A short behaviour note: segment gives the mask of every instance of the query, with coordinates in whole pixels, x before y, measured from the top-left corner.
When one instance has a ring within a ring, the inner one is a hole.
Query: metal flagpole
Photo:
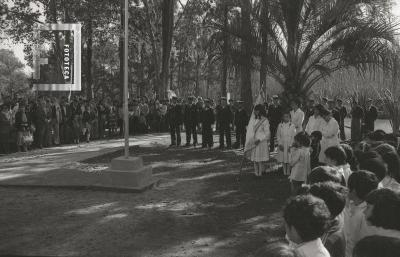
[[[128,106],[128,17],[128,0],[125,0],[124,7],[124,61],[124,132],[125,144],[124,155],[127,160],[129,157],[129,127]]]

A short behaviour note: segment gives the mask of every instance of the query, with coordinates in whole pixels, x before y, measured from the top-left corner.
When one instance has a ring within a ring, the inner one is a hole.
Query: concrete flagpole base
[[[156,181],[152,176],[152,166],[143,166],[143,161],[141,157],[131,157],[127,158],[123,156],[112,160],[110,168],[105,171],[104,175],[108,185],[112,187],[115,186],[124,188],[128,188],[138,190],[143,190],[153,185]]]

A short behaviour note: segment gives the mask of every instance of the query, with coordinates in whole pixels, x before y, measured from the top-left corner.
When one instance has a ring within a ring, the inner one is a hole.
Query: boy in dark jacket
[[[208,147],[209,149],[214,146],[213,145],[213,138],[212,125],[214,124],[215,120],[214,113],[210,106],[210,102],[207,98],[205,101],[205,106],[201,113],[201,118],[200,122],[202,123],[202,146],[203,148]]]

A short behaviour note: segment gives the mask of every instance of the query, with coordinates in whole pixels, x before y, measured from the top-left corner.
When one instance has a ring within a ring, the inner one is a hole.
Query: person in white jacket
[[[309,135],[311,135],[312,132],[317,131],[321,131],[322,129],[322,127],[325,122],[322,117],[321,118],[320,112],[323,108],[324,107],[320,104],[314,106],[314,111],[313,115],[309,118],[308,122],[305,128],[305,132]]]
[[[302,126],[304,119],[305,116],[303,111],[300,108],[300,101],[297,99],[293,99],[295,100],[291,101],[291,109],[292,107],[291,116],[291,120],[294,125],[296,129],[296,134],[303,131],[303,126]]]
[[[282,163],[283,167],[283,174],[289,176],[290,174],[290,150],[292,146],[294,141],[294,137],[296,133],[296,129],[294,125],[290,120],[290,112],[286,110],[283,114],[282,121],[278,126],[277,131],[277,135],[278,151],[277,158],[278,162]]]
[[[327,163],[325,155],[325,150],[330,147],[333,146],[338,146],[340,145],[339,136],[339,125],[337,121],[332,117],[332,113],[328,110],[324,109],[320,111],[323,118],[325,122],[322,127],[321,134],[322,132],[321,149],[319,156],[319,161],[322,163]]]

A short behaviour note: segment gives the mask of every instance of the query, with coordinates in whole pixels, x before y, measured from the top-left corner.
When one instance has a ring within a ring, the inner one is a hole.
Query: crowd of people
[[[400,161],[397,134],[388,134],[381,130],[374,130],[377,117],[377,109],[370,100],[366,110],[356,103],[352,102],[351,117],[351,140],[346,141],[344,120],[348,113],[340,98],[336,101],[328,100],[317,103],[311,100],[308,105],[302,108],[299,100],[292,100],[289,108],[282,108],[279,104],[279,99],[275,96],[274,103],[267,108],[262,103],[255,106],[247,128],[245,156],[254,162],[255,175],[259,176],[268,171],[268,163],[271,151],[277,151],[275,158],[281,163],[283,173],[290,181],[292,196],[288,199],[283,211],[283,217],[286,233],[285,241],[271,242],[257,252],[256,257],[377,257],[393,257],[400,256]]]
[[[20,99],[4,103],[0,106],[1,110],[0,115],[0,154],[7,154],[14,151],[27,151],[31,149],[55,146],[62,144],[77,144],[95,139],[122,137],[123,133],[123,111],[121,102],[111,100],[111,98],[107,98],[100,100],[86,100],[85,98],[77,96],[70,99],[66,97],[49,97],[45,96],[34,99]],[[130,134],[153,132],[164,132],[168,131],[168,124],[166,123],[167,101],[152,101],[144,97],[140,99],[130,99],[129,108],[129,112]]]

